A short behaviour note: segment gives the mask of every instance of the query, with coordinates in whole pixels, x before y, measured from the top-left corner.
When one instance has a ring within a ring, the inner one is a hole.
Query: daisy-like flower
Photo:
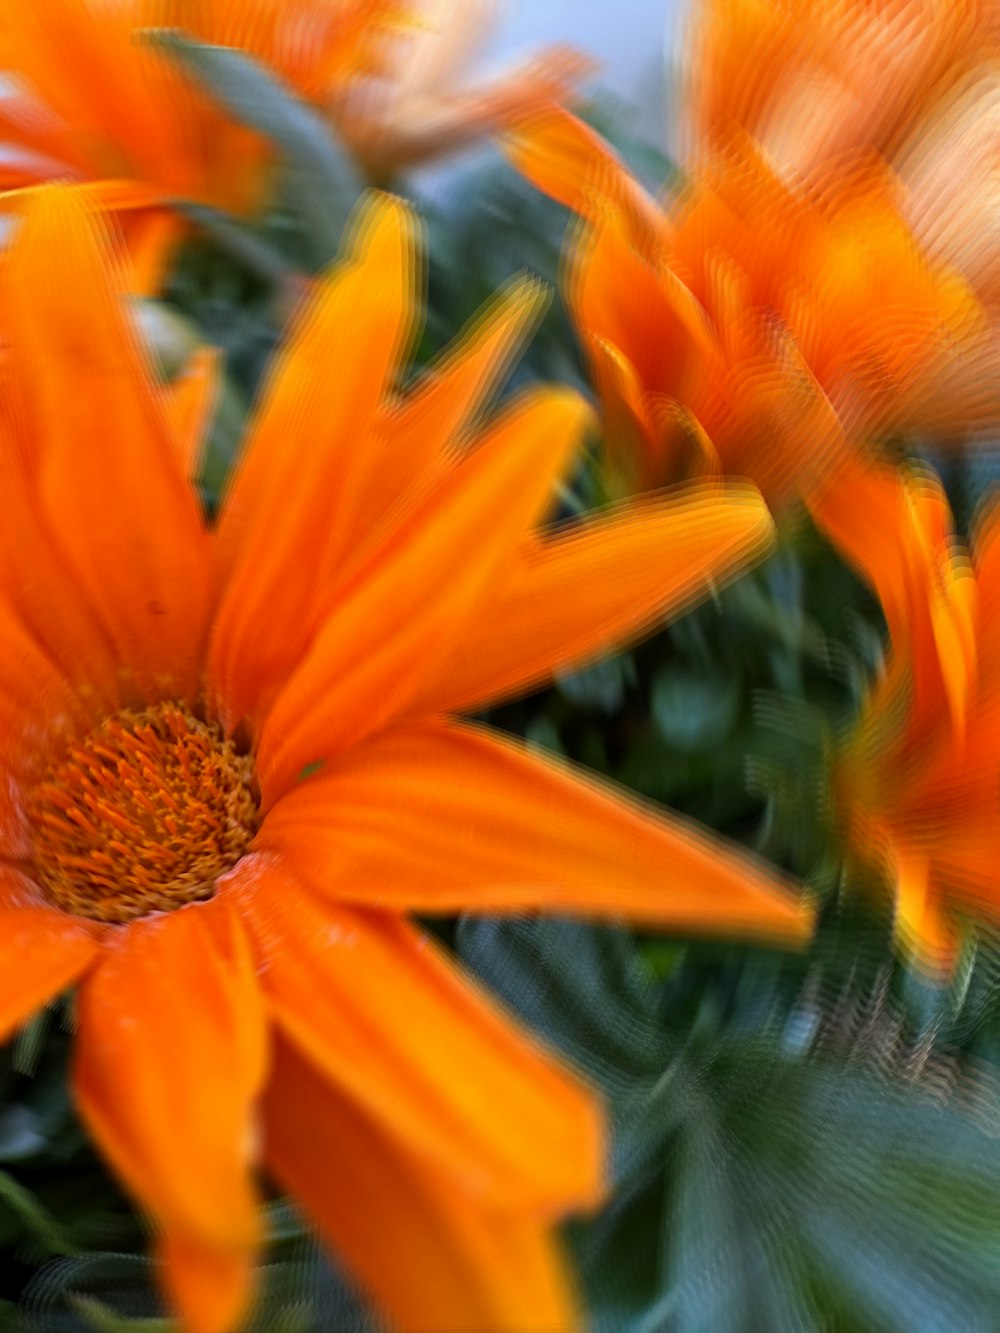
[[[299,317],[264,390],[216,525],[208,527],[188,477],[212,384],[204,360],[171,392],[153,380],[121,307],[126,283],[76,192],[52,186],[34,197],[5,260],[3,301],[11,336],[2,381],[0,472],[9,510],[0,535],[0,705],[3,721],[0,1026],[3,1035],[69,984],[77,982],[74,1097],[93,1138],[155,1226],[166,1292],[193,1333],[237,1328],[259,1238],[253,1171],[259,1164],[300,1201],[353,1274],[397,1327],[568,1329],[577,1317],[550,1227],[566,1211],[594,1206],[602,1191],[603,1128],[594,1096],[502,1015],[407,915],[551,910],[620,915],[678,930],[802,941],[810,916],[762,865],[520,743],[451,716],[518,692],[637,634],[761,552],[771,538],[769,515],[752,487],[712,485],[626,506],[552,532],[538,527],[589,413],[569,390],[531,389],[480,429],[473,422],[537,304],[530,286],[508,290],[407,398],[392,396],[413,328],[416,261],[409,213],[387,197],[367,205],[343,262],[321,281]]]
[[[116,214],[127,239],[139,288],[154,291],[182,223],[170,206],[178,200],[194,201],[239,214],[250,214],[266,200],[272,148],[262,136],[234,122],[142,34],[150,28],[176,28],[205,43],[241,49],[278,76],[292,91],[327,117],[373,178],[383,178],[401,166],[432,157],[522,119],[552,99],[562,101],[591,66],[578,54],[561,48],[545,51],[481,87],[463,87],[458,74],[489,15],[486,0],[238,0],[56,0],[35,6],[0,0],[0,69],[6,85],[0,100],[0,138],[7,146],[0,177],[6,188],[16,189],[55,179],[90,183],[94,202]]]
[[[613,488],[628,494],[693,474],[752,476],[776,506],[802,494],[809,499],[827,489],[841,462],[885,437],[907,430],[937,431],[969,416],[974,403],[988,417],[996,403],[967,393],[970,369],[991,346],[987,316],[966,281],[922,252],[898,210],[891,180],[878,162],[861,163],[808,189],[794,189],[774,172],[751,141],[743,139],[706,163],[663,205],[646,194],[602,140],[568,113],[553,109],[512,141],[513,161],[536,184],[587,219],[570,260],[569,299],[604,405],[607,458]]]

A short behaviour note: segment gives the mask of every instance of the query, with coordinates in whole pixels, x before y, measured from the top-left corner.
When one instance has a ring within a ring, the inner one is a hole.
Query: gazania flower
[[[751,134],[772,167],[788,180],[819,179],[850,156],[873,149],[892,166],[902,183],[901,205],[914,232],[933,255],[958,268],[995,312],[1000,292],[1000,15],[992,0],[845,0],[819,5],[800,0],[701,0],[695,11],[685,92],[690,119],[689,149],[694,163],[730,144],[733,135]]]
[[[925,473],[899,474],[876,468],[869,487],[868,503],[882,493],[863,558],[873,567],[884,561],[897,571],[894,599],[886,603],[892,650],[851,734],[841,745],[832,766],[837,803],[851,856],[887,881],[894,895],[896,931],[902,946],[926,971],[948,973],[955,961],[963,936],[976,921],[995,929],[1000,920],[1000,822],[997,817],[1000,786],[1000,644],[997,613],[1000,590],[999,512],[994,504],[981,522],[971,561],[953,535],[947,503],[937,479]]]
[[[10,85],[0,99],[0,139],[9,145],[0,178],[9,190],[55,179],[92,183],[95,202],[118,215],[124,227],[141,289],[153,289],[181,224],[169,205],[182,198],[245,215],[266,199],[271,149],[263,137],[235,123],[140,34],[150,27],[176,27],[205,42],[244,50],[324,114],[373,177],[382,177],[401,166],[439,154],[520,119],[552,99],[562,100],[590,66],[567,50],[550,50],[476,90],[462,90],[456,73],[485,18],[486,4],[448,0],[153,0],[122,0],[110,6],[94,0],[57,0],[33,7],[0,0],[0,68]]]
[[[988,320],[966,282],[923,254],[896,207],[891,181],[877,163],[868,163],[807,190],[782,182],[748,139],[707,163],[675,197],[660,204],[645,193],[599,137],[569,114],[553,109],[513,140],[514,163],[539,187],[581,213],[587,221],[570,260],[569,298],[602,397],[611,483],[626,494],[694,474],[751,476],[775,505],[823,491],[844,459],[899,431],[937,429],[971,410],[968,395],[949,396],[957,367],[967,370],[989,343]]]
[[[124,282],[74,192],[55,188],[35,197],[6,258],[4,299],[11,337],[2,385],[0,472],[9,511],[0,536],[0,707],[4,711],[0,1027],[5,1033],[72,982],[78,983],[74,1089],[81,1115],[111,1165],[154,1221],[165,1289],[192,1331],[237,1328],[259,1236],[252,1170],[261,1163],[302,1202],[342,1259],[398,1327],[567,1329],[576,1316],[550,1228],[554,1219],[601,1197],[603,1125],[592,1095],[499,1012],[407,914],[545,909],[626,916],[682,930],[802,940],[810,920],[764,868],[520,743],[449,716],[521,690],[634,634],[757,554],[770,538],[769,516],[751,488],[715,486],[647,500],[551,533],[537,527],[588,414],[570,391],[534,389],[478,431],[470,423],[529,321],[535,300],[523,285],[505,294],[405,401],[391,395],[412,332],[415,253],[408,213],[386,197],[368,205],[343,263],[321,282],[298,320],[261,398],[216,527],[208,528],[186,478],[211,382],[203,363],[171,394],[152,380],[119,305]]]

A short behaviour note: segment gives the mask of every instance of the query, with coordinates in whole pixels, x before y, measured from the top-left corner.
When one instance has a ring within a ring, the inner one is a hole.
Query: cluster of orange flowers
[[[980,536],[974,565],[962,551],[938,481],[900,461],[907,445],[961,446],[1000,422],[1000,245],[1000,14],[992,0],[834,0],[701,0],[689,45],[688,172],[663,200],[652,199],[599,137],[568,112],[554,107],[512,138],[509,154],[522,173],[585,220],[570,266],[569,299],[603,404],[608,487],[630,495],[689,477],[751,477],[778,517],[798,501],[880,596],[892,651],[856,731],[832,765],[849,853],[880,866],[895,887],[897,931],[906,950],[934,969],[951,966],[960,940],[960,916],[1000,920],[1000,825],[995,818],[1000,753],[989,728],[998,686],[992,661],[988,537]]]
[[[839,0],[816,26],[814,6],[706,0],[698,33],[697,141],[686,186],[662,203],[649,197],[594,134],[556,105],[584,68],[565,52],[542,58],[475,92],[456,73],[483,6],[396,0],[54,0],[0,5],[6,185],[26,192],[2,270],[6,357],[0,389],[0,470],[8,506],[0,542],[0,707],[3,711],[0,1029],[4,1035],[69,983],[78,983],[74,1096],[96,1143],[155,1224],[164,1288],[190,1333],[238,1329],[259,1242],[256,1166],[294,1193],[354,1275],[400,1329],[570,1329],[579,1316],[552,1222],[601,1200],[606,1135],[594,1094],[500,1013],[408,915],[550,909],[793,944],[809,937],[811,913],[771,869],[587,776],[457,716],[523,691],[648,631],[768,550],[777,516],[800,498],[884,598],[894,651],[835,770],[851,845],[885,858],[897,886],[899,924],[929,957],[951,957],[956,932],[942,905],[995,911],[995,793],[1000,657],[992,613],[1000,547],[985,519],[973,567],[958,550],[939,488],[895,466],[887,449],[902,435],[972,429],[995,419],[997,259],[982,230],[995,194],[995,141],[982,133],[981,100],[996,120],[995,19],[985,6],[942,0],[915,32],[911,4]],[[219,373],[204,354],[169,388],[156,379],[130,325],[124,297],[157,280],[177,232],[176,197],[246,212],[264,200],[270,149],[196,90],[144,34],[164,25],[249,52],[324,114],[375,177],[488,129],[515,128],[510,150],[523,172],[586,219],[572,262],[570,298],[602,400],[608,477],[619,503],[565,527],[551,527],[554,487],[571,463],[591,413],[571,390],[534,388],[482,424],[483,410],[531,324],[539,294],[526,282],[506,289],[410,392],[397,392],[416,331],[419,256],[410,212],[387,194],[369,198],[338,264],[313,284],[258,402],[217,519],[209,524],[190,480]],[[943,181],[961,183],[977,151],[989,170],[962,210],[942,207]],[[870,80],[890,61],[892,94],[870,115]]]

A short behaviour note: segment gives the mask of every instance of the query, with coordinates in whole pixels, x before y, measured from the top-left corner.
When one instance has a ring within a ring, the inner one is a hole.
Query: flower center
[[[34,841],[34,875],[50,901],[68,912],[108,922],[124,922],[151,912],[169,911],[212,896],[216,879],[232,867],[247,848],[257,828],[258,814],[251,757],[239,753],[216,725],[199,721],[182,705],[164,702],[141,711],[123,710],[71,747],[52,773],[30,793],[26,809]]]

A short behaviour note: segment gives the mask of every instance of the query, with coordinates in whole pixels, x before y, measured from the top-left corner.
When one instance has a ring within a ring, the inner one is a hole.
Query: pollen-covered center
[[[108,922],[124,922],[148,913],[172,910],[213,895],[215,881],[240,859],[257,829],[258,816],[251,757],[239,753],[217,726],[200,721],[181,705],[165,702],[140,711],[120,711],[76,744],[29,797],[27,814],[34,837],[34,877],[54,904],[68,912]]]

